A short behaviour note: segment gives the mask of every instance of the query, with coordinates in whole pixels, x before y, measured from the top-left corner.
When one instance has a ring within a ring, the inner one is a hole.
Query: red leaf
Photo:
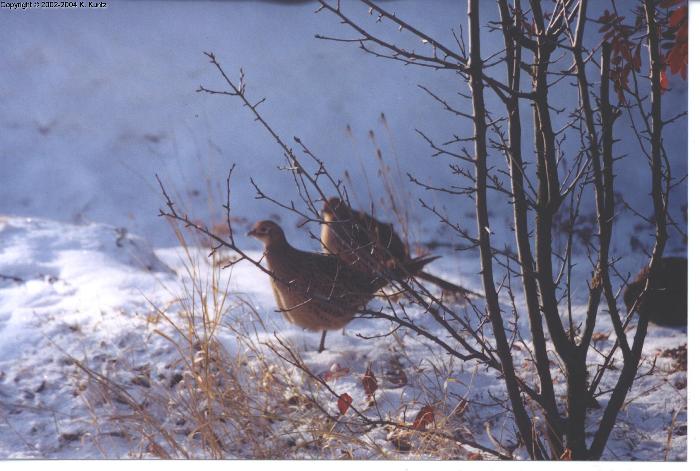
[[[640,44],[639,42],[635,51],[634,59],[633,63],[636,71],[639,72],[641,67],[641,41]]]
[[[412,427],[417,430],[424,430],[429,423],[434,422],[434,411],[431,405],[426,405],[419,411],[415,419]]]
[[[362,383],[365,392],[368,398],[370,398],[378,388],[378,384],[376,378],[371,369],[371,365],[368,365],[367,369],[362,379]]]
[[[684,60],[682,52],[679,48],[674,48],[669,52],[668,56],[668,65],[670,66],[672,74],[678,74],[683,66]]]
[[[621,47],[620,50],[621,55],[622,55],[627,62],[632,62],[633,60],[632,54],[630,50],[626,47]]]
[[[687,16],[688,12],[687,7],[682,7],[673,11],[669,20],[669,24],[672,28],[676,27],[686,21],[687,21]]]
[[[664,90],[668,90],[669,86],[669,84],[665,69],[661,71],[661,76],[660,85],[662,89],[662,91]]]
[[[663,0],[659,5],[660,7],[665,8],[669,8],[675,5],[687,1],[685,0]]]
[[[615,89],[616,90],[619,102],[623,104],[626,104],[626,102],[622,88],[621,89],[617,83]]]
[[[685,79],[687,71],[688,59],[687,25],[687,24],[678,30],[675,41],[672,48],[668,53],[666,62],[670,66],[672,74],[680,74]]]
[[[341,415],[345,414],[352,403],[353,401],[352,397],[348,394],[347,393],[343,393],[338,399],[337,405]]]

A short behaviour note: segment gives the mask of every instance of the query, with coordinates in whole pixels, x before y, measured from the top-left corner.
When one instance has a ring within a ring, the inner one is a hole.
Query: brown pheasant
[[[373,276],[349,266],[336,256],[302,251],[293,247],[287,242],[283,230],[275,223],[268,220],[257,222],[248,234],[262,241],[265,247],[265,258],[269,269],[272,273],[271,282],[276,303],[286,320],[301,327],[315,331],[323,331],[319,348],[319,352],[323,351],[325,342],[326,330],[340,329],[350,322],[358,311],[373,298],[375,292],[388,283],[385,279]]]
[[[426,256],[412,259],[404,243],[391,224],[382,222],[365,213],[351,209],[340,198],[332,197],[324,205],[322,212],[324,220],[321,230],[321,242],[324,251],[338,256],[345,262],[359,270],[372,273],[388,270],[394,273],[401,273],[403,277],[414,276],[434,284],[443,289],[455,293],[464,293],[481,296],[422,270],[425,265],[440,257],[434,256]]]

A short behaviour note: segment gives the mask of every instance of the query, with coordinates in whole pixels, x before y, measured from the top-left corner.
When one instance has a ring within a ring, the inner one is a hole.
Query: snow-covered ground
[[[146,411],[159,412],[155,398],[164,391],[182,397],[183,356],[162,332],[186,350],[187,344],[175,334],[175,326],[186,331],[186,323],[176,316],[192,296],[192,276],[205,282],[212,272],[206,265],[206,251],[193,250],[197,263],[191,264],[182,247],[153,250],[143,239],[102,224],[73,225],[40,219],[3,217],[0,226],[0,458],[86,458],[163,456],[144,445],[144,438],[115,417],[131,411],[126,402],[98,390],[94,379],[75,363],[105,377],[142,403]],[[238,264],[226,270],[214,269],[224,281],[226,298],[233,308],[223,310],[222,324],[266,326],[256,336],[258,343],[275,342],[274,333],[299,351],[304,362],[315,375],[330,375],[329,383],[339,392],[348,392],[358,406],[369,411],[360,379],[370,364],[378,379],[376,406],[385,415],[410,422],[424,404],[434,404],[436,419],[459,424],[471,435],[488,444],[484,431],[487,423],[494,434],[508,444],[509,419],[495,415],[494,398],[504,398],[503,384],[492,371],[456,362],[407,332],[368,340],[362,338],[388,333],[389,327],[378,320],[358,319],[349,324],[344,333],[332,332],[327,339],[328,351],[316,353],[318,334],[305,332],[284,323],[276,309],[265,275],[252,265]],[[658,355],[655,372],[635,383],[610,442],[605,459],[686,459],[686,370],[675,368],[675,359]],[[288,436],[286,448],[266,457],[342,457],[345,452],[355,457],[421,457],[420,446],[414,443],[414,452],[401,455],[397,449],[398,440],[379,427],[364,437],[378,447],[374,452],[352,444],[321,450],[305,443],[303,428],[280,422],[277,434]],[[643,373],[657,354],[688,342],[684,331],[651,326],[645,347]],[[434,262],[431,271],[476,289],[473,262],[456,258]],[[205,456],[184,419],[175,419],[182,411],[172,411],[158,420],[194,456]],[[224,328],[218,338],[226,352],[246,352],[247,347],[230,331]],[[253,457],[253,447],[228,442],[222,447],[228,457]],[[598,328],[596,347],[610,347],[610,325],[602,318]],[[468,406],[459,418],[449,415],[463,398]],[[335,411],[332,396],[317,394]],[[158,312],[171,313],[175,325],[170,325]],[[262,347],[272,365],[275,355]],[[466,457],[463,450],[447,456]],[[599,408],[591,413],[594,426]],[[253,309],[261,318],[253,320]],[[523,360],[516,349],[516,361]]]
[[[259,386],[280,394],[279,415],[304,416],[298,394],[311,388],[298,374],[282,378],[284,366],[263,343],[275,341],[274,332],[297,348],[313,373],[330,375],[333,388],[351,395],[359,406],[367,408],[360,379],[370,363],[378,378],[377,408],[394,419],[411,421],[424,404],[436,404],[436,417],[486,443],[485,424],[507,444],[510,418],[499,415],[491,397],[504,398],[503,384],[492,371],[458,364],[405,332],[363,340],[391,331],[383,322],[358,318],[342,333],[329,333],[326,353],[315,353],[318,336],[287,325],[276,311],[265,274],[243,262],[223,271],[206,265],[206,250],[179,247],[170,226],[156,214],[164,201],[153,175],[157,172],[178,202],[193,218],[220,221],[226,171],[236,162],[232,188],[237,232],[254,220],[276,216],[281,211],[254,196],[250,176],[273,196],[289,199],[289,176],[275,168],[283,162],[279,149],[236,101],[194,93],[200,84],[218,90],[223,82],[201,51],[213,51],[233,77],[244,67],[251,96],[268,100],[259,108],[285,141],[299,135],[337,176],[347,169],[353,202],[366,209],[384,193],[375,152],[381,147],[397,186],[416,197],[419,193],[404,174],[409,171],[439,184],[452,178],[450,169],[436,160],[414,127],[441,141],[467,129],[415,86],[421,83],[467,107],[457,94],[465,85],[452,74],[403,67],[371,57],[352,47],[313,39],[315,33],[346,37],[349,33],[329,14],[313,14],[314,2],[283,6],[270,2],[110,2],[107,10],[0,10],[0,208],[0,458],[42,457],[53,458],[165,456],[144,434],[124,393],[165,422],[153,441],[164,448],[163,434],[171,434],[193,456],[213,456],[201,450],[193,417],[181,417],[188,397],[200,398],[187,373],[187,343],[177,330],[188,331],[187,303],[196,297],[192,277],[208,287],[213,273],[226,285],[227,307],[216,337],[254,395]],[[683,459],[687,456],[686,371],[675,369],[673,357],[659,356],[654,375],[642,377],[630,393],[604,458],[614,459],[671,459]],[[397,440],[380,427],[362,439],[373,444],[314,449],[308,433],[288,420],[249,427],[279,438],[263,451],[232,439],[224,444],[225,457],[420,457],[429,444],[414,444],[410,453],[398,455]],[[470,253],[450,250],[456,241],[411,199],[406,199],[412,243],[447,242],[432,246],[443,257],[431,264],[429,271],[479,291],[478,262]],[[390,1],[398,14],[446,43],[453,41],[450,30],[464,22],[464,2],[432,2],[428,13],[423,0]],[[619,161],[618,188],[639,191],[630,198],[644,214],[648,171],[632,144],[623,139],[615,150],[629,155]],[[617,219],[616,255],[622,272],[636,273],[644,258],[630,249],[630,236],[646,237],[650,232],[624,212]],[[651,326],[645,349],[646,364],[660,353],[687,343],[687,332]],[[666,143],[675,176],[687,173],[686,127],[678,123]],[[460,221],[474,216],[461,199],[419,194]],[[687,108],[687,84],[674,77],[664,99],[673,113]],[[510,239],[510,205],[495,207],[491,226],[500,242]],[[425,46],[380,23],[368,26],[416,48]],[[687,196],[687,184],[675,188],[673,206],[678,222]],[[608,320],[600,317],[597,345],[610,346]],[[287,232],[299,247],[316,247],[304,231]],[[457,421],[449,414],[464,396],[471,405]],[[351,14],[366,18],[366,9],[357,2],[343,2]],[[575,96],[563,87],[551,93],[558,105]],[[685,253],[686,247],[674,234],[666,253]],[[482,2],[485,19],[496,19],[495,2]],[[241,238],[241,245],[259,256],[257,241]],[[575,293],[576,312],[581,312],[585,285]],[[295,217],[281,214],[285,228],[291,229]],[[124,391],[105,391],[101,378]],[[491,53],[502,43],[483,41]],[[384,219],[392,216],[381,204],[377,209]],[[333,411],[333,400],[316,391]],[[246,347],[246,334],[257,340]],[[273,388],[297,382],[299,387]]]

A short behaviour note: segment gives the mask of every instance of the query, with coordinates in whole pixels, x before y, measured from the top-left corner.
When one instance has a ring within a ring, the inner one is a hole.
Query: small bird
[[[338,256],[303,251],[296,249],[288,243],[281,227],[273,221],[265,220],[256,223],[248,235],[259,239],[265,246],[265,258],[271,274],[271,282],[274,296],[278,307],[287,321],[301,327],[315,331],[323,331],[318,352],[324,351],[326,331],[342,328],[351,321],[357,312],[374,297],[375,292],[385,286],[389,282],[384,278],[373,276],[347,265]]]
[[[406,246],[391,224],[379,221],[366,213],[351,209],[340,198],[331,197],[324,204],[322,211],[324,222],[321,229],[321,242],[324,251],[338,256],[345,262],[360,270],[372,273],[384,270],[402,274],[401,278],[414,276],[434,284],[447,291],[466,293],[479,296],[478,294],[423,271],[423,266],[440,257],[436,256],[425,256],[412,259]]]
[[[688,290],[688,272],[687,259],[680,257],[666,257],[661,259],[656,276],[652,279],[652,283],[643,302],[638,303],[637,299],[642,292],[649,276],[649,267],[644,267],[638,274],[634,281],[629,284],[624,291],[623,296],[628,312],[633,308],[638,312],[643,313],[648,316],[650,322],[662,326],[670,326],[674,327],[687,326]],[[635,307],[635,303],[639,304]]]

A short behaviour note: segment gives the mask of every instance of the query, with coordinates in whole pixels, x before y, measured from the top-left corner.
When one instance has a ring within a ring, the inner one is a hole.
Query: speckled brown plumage
[[[351,209],[340,198],[332,197],[324,205],[322,212],[324,220],[321,230],[321,243],[324,251],[338,256],[345,262],[363,271],[370,273],[382,272],[401,273],[403,277],[414,276],[425,280],[451,292],[470,292],[465,289],[441,279],[422,270],[424,266],[437,258],[436,256],[428,256],[412,259],[406,246],[391,224],[379,221],[366,213]]]
[[[288,243],[281,228],[273,221],[259,221],[248,234],[264,242],[268,269],[272,272],[271,283],[276,302],[285,319],[294,324],[304,328],[316,331],[339,329],[345,326],[365,304],[373,298],[375,292],[387,284],[385,280],[354,269],[335,256],[298,250]]]
[[[389,224],[381,222],[365,213],[353,210],[346,205],[338,198],[330,198],[323,208],[324,223],[321,229],[321,243],[326,252],[336,254],[347,263],[356,266],[359,270],[368,271],[387,268],[392,269],[408,261],[410,257],[404,243]]]
[[[643,302],[637,307],[636,311],[647,314],[651,323],[663,326],[687,326],[688,267],[686,258],[674,257],[661,258],[657,273]],[[644,287],[649,274],[649,267],[644,267],[633,281],[625,289],[623,296],[628,311],[632,309],[637,299]]]

